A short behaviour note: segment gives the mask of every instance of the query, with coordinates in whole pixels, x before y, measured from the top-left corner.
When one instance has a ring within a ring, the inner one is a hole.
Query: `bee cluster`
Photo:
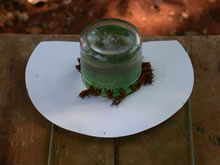
[[[136,83],[130,86],[132,92],[139,90],[142,85],[151,84],[152,84],[153,79],[153,75],[151,65],[149,62],[142,62],[142,71],[140,76]],[[122,101],[127,95],[126,96],[126,92],[124,89],[120,88],[119,91],[119,96],[115,97],[113,97],[113,92],[110,90],[105,90],[106,94],[109,99],[113,99],[112,105],[119,105]],[[84,90],[78,95],[82,98],[83,98],[90,95],[97,96],[99,96],[100,95],[102,90],[100,89],[95,89],[93,85],[91,85],[88,90]],[[77,58],[79,64],[74,67],[80,72],[80,58]]]

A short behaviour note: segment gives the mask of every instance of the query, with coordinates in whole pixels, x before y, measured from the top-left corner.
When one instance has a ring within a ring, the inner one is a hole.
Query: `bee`
[[[130,88],[131,88],[133,92],[139,89],[139,87],[138,89],[136,85],[131,85]]]
[[[120,95],[122,98],[126,97],[126,93],[124,89],[120,88],[119,91]]]
[[[143,67],[142,69],[142,73],[148,72],[152,72],[152,69],[149,67]]]
[[[138,82],[136,86],[136,89],[139,90],[142,85],[142,84]]]
[[[113,95],[113,93],[109,90],[107,90],[106,93],[108,98],[111,99],[112,99]]]
[[[93,96],[94,92],[94,87],[95,86],[91,85],[88,90],[89,90],[89,94],[92,94]]]
[[[151,64],[148,62],[142,62],[142,67],[147,67],[147,68],[151,67]]]
[[[138,82],[140,85],[144,84],[145,78],[141,75],[139,79],[138,78]]]
[[[150,63],[146,62],[143,62],[142,65],[142,73],[145,72],[152,72],[152,71]]]
[[[78,71],[79,73],[81,69],[80,70],[80,65],[75,65],[75,67]]]
[[[152,83],[153,78],[153,74],[151,73],[152,74],[147,74],[145,77],[145,84],[148,83]]]
[[[79,96],[82,98],[84,98],[84,97],[89,95],[89,90],[82,90],[84,91],[80,92]]]
[[[123,98],[121,96],[117,96],[119,97],[116,97],[114,101],[113,100],[112,105],[118,105],[122,102]]]
[[[101,89],[96,89],[93,93],[94,96],[99,96],[101,92]]]

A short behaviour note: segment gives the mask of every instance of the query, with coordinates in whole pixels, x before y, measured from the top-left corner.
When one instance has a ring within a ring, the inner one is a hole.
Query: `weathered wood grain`
[[[56,165],[70,165],[74,164],[79,165],[95,165],[99,164],[108,165],[113,165],[114,163],[114,146],[113,139],[107,139],[91,137],[84,135],[82,135],[68,131],[58,127],[55,127],[54,132],[54,136],[52,154],[51,164]]]
[[[192,37],[192,49],[191,58],[193,63],[195,75],[195,83],[191,99],[192,116],[193,126],[193,134],[195,153],[195,164],[204,165],[220,165],[220,36],[211,36],[209,37]]]
[[[45,164],[47,160],[48,146],[49,139],[48,135],[48,130],[50,129],[50,125],[48,121],[43,118],[35,109],[31,103],[28,97],[25,86],[24,78],[24,74],[26,63],[31,52],[35,44],[33,44],[31,38],[22,39],[17,36],[12,36],[8,37],[7,35],[3,36],[1,34],[0,41],[0,69],[1,73],[0,80],[0,164],[5,165],[9,165],[20,164],[24,165]]]
[[[173,116],[165,122],[151,129],[136,135],[131,136],[122,138],[120,138],[119,143],[119,165],[141,165],[145,164],[150,165],[161,165],[159,164],[168,165],[191,165],[191,157],[190,153],[191,148],[189,138],[189,132],[188,111],[185,105],[184,107]]]
[[[0,35],[0,164],[3,165],[42,165],[48,164],[47,163],[50,130],[51,124],[37,112],[28,97],[25,86],[24,77],[25,69],[27,61],[31,53],[37,44],[42,40],[78,40],[78,36],[49,36],[45,35],[41,36],[29,35],[12,35],[6,34],[4,35]]]

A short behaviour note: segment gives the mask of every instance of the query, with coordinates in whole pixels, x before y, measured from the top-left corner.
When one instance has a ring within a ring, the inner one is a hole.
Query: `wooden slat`
[[[51,124],[37,112],[28,97],[25,86],[24,77],[25,69],[28,58],[35,47],[41,40],[78,40],[78,36],[64,36],[44,35],[40,36],[34,35],[12,35],[7,34],[3,35],[0,35],[0,165],[10,164],[35,165],[43,164],[43,165],[47,164],[50,130]]]
[[[30,38],[23,39],[18,36],[13,36],[9,37],[6,35],[0,35],[0,70],[1,74],[0,79],[0,164],[4,165],[9,164],[35,165],[44,164],[47,162],[48,146],[48,142],[49,137],[48,130],[50,129],[50,125],[48,121],[43,118],[35,109],[31,103],[28,97],[25,86],[24,77],[24,73],[27,61],[30,54],[32,50],[35,45]]]
[[[194,89],[192,94],[191,101],[193,124],[193,135],[195,151],[195,164],[204,165],[220,165],[220,102],[220,41],[220,36],[212,36],[210,37],[192,37],[192,51],[191,58],[193,63],[195,74],[195,82]]]
[[[183,165],[191,165],[191,158],[190,153],[191,148],[189,138],[189,131],[188,112],[186,106],[183,108],[172,117],[165,122],[151,129],[139,134],[127,137],[121,138],[119,142],[119,165],[141,165],[145,164],[150,165],[161,165],[159,164],[168,165],[176,165],[174,164]]]
[[[114,163],[114,146],[113,139],[107,139],[91,137],[71,132],[58,127],[55,127],[54,132],[54,140],[52,152],[52,157],[51,164],[54,165],[70,165],[74,164],[79,165],[95,165],[99,164],[106,165],[113,165]]]

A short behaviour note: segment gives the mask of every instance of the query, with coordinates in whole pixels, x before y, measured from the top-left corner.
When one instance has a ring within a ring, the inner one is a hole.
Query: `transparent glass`
[[[130,85],[134,84],[137,80],[141,73],[141,60],[142,56],[141,47],[142,43],[141,40],[141,36],[139,32],[135,26],[125,21],[117,19],[104,19],[93,23],[87,26],[82,33],[80,38],[81,50],[81,54],[80,58],[82,79],[87,88],[92,85],[96,88],[102,89],[102,94],[103,96],[106,89],[114,91],[120,88],[125,89],[127,94],[131,92]]]

